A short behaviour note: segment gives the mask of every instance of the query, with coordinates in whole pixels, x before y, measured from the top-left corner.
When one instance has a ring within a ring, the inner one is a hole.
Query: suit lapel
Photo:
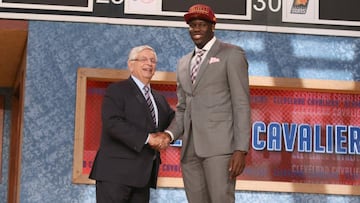
[[[145,99],[142,92],[136,84],[135,81],[133,81],[131,77],[127,80],[129,80],[129,84],[130,83],[137,100],[138,100],[140,104],[144,109],[144,111],[146,115],[147,119],[148,119],[152,121],[152,119],[150,111]],[[152,123],[154,122],[150,122],[148,123]],[[152,126],[155,127],[155,126],[156,125]]]
[[[161,101],[163,101],[158,97],[160,97],[156,91],[151,91],[155,101],[157,107],[158,115],[158,126],[160,126],[161,122],[160,122],[162,118],[161,116],[163,111],[163,105]]]
[[[192,84],[190,74],[191,59],[194,53],[193,51],[184,57],[184,60],[182,60],[182,64],[179,66],[183,68],[180,68],[179,77],[183,77],[182,78],[183,83],[182,84],[184,89],[192,89]]]
[[[133,82],[133,79],[130,77],[128,80],[128,81],[130,84],[130,85],[132,88],[137,100],[139,101],[139,103],[146,107],[148,107],[145,105],[147,105],[144,97],[141,90],[139,88],[136,84],[134,80]]]

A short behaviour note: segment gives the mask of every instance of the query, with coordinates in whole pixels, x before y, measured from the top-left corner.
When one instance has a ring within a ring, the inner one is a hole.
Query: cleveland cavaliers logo
[[[294,14],[306,14],[309,0],[294,0],[293,3],[291,10],[291,13]]]

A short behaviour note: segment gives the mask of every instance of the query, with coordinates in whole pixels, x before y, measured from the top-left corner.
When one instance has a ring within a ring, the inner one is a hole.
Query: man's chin
[[[202,42],[202,38],[192,38],[193,41],[197,44]]]
[[[149,73],[145,75],[144,78],[149,79],[151,79],[152,78],[154,74],[153,73]]]

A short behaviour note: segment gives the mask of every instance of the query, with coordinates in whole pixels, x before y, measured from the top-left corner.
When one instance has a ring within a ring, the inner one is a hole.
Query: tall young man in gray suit
[[[250,133],[251,129],[250,118],[248,63],[243,49],[234,45],[223,43],[214,36],[216,18],[211,8],[205,5],[198,4],[189,8],[188,12],[184,16],[186,22],[189,26],[189,34],[195,45],[195,49],[179,60],[177,70],[177,92],[178,100],[176,116],[176,126],[172,125],[166,130],[175,140],[183,134],[183,144],[181,156],[181,164],[185,190],[189,203],[230,203],[235,202],[235,187],[236,177],[243,172],[245,165],[245,159],[249,146]],[[202,56],[198,58],[197,54],[200,49],[203,50]]]

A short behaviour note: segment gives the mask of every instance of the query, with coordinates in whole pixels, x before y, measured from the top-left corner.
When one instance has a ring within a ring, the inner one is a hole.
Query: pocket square
[[[215,63],[220,61],[220,59],[216,57],[211,57],[209,61],[209,64]]]

